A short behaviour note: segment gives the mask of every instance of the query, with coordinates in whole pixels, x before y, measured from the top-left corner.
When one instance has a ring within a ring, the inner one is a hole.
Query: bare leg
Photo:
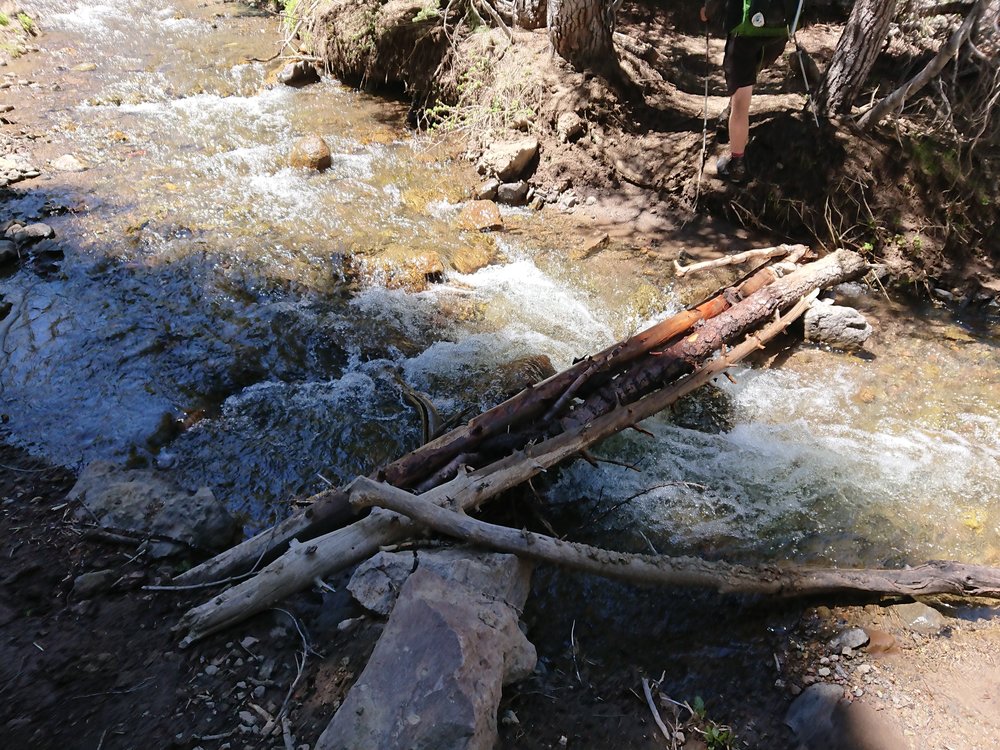
[[[731,107],[729,123],[730,149],[731,153],[740,154],[744,153],[748,142],[749,134],[749,113],[753,86],[746,86],[736,90],[732,96],[730,102]]]

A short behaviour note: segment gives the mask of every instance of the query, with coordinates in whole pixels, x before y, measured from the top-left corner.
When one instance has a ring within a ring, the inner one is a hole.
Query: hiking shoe
[[[717,174],[720,178],[728,180],[735,183],[742,183],[747,181],[749,177],[744,156],[734,156],[728,154],[719,158],[717,162]]]

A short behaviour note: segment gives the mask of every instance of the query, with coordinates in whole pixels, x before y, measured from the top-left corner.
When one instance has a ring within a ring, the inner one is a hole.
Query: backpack
[[[730,33],[735,36],[769,36],[774,37],[787,36],[793,23],[800,4],[800,0],[734,0],[738,6],[742,2],[742,14],[739,24],[731,29]]]

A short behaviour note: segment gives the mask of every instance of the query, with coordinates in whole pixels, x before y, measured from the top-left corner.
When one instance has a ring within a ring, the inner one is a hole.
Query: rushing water
[[[55,107],[44,115],[53,139],[40,154],[73,153],[90,166],[83,174],[50,173],[6,206],[12,217],[49,217],[65,259],[54,269],[25,268],[0,281],[0,294],[12,310],[0,323],[0,400],[7,438],[62,464],[79,465],[98,458],[160,465],[190,486],[205,483],[257,526],[284,512],[288,498],[364,473],[416,445],[420,426],[402,398],[395,375],[430,395],[445,417],[482,405],[505,390],[495,374],[512,362],[543,353],[558,367],[635,329],[649,311],[677,309],[668,289],[635,294],[638,270],[566,263],[559,243],[501,239],[500,263],[467,276],[454,273],[419,293],[385,288],[379,274],[353,274],[360,260],[437,251],[446,259],[470,241],[454,221],[472,179],[465,165],[440,158],[443,149],[402,127],[406,109],[353,92],[330,80],[298,90],[268,84],[269,66],[246,60],[269,57],[276,42],[271,23],[235,5],[116,0],[98,5],[39,0],[32,5],[51,33],[43,40],[61,69],[35,72],[41,83],[61,82]],[[744,558],[757,556],[898,564],[934,556],[1000,562],[1000,418],[995,331],[968,332],[938,312],[880,305],[869,295],[860,302],[884,322],[870,359],[801,350],[775,369],[745,369],[715,394],[688,401],[672,416],[649,420],[654,439],[630,433],[609,442],[600,453],[640,468],[573,466],[551,488],[555,504],[569,504],[590,529],[616,532],[624,547],[687,550]],[[333,151],[333,167],[320,175],[287,167],[287,155],[298,136],[321,133]]]

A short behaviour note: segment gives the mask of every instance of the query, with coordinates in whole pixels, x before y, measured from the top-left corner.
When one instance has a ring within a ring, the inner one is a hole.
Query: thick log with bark
[[[908,569],[846,569],[780,565],[745,566],[697,558],[621,553],[484,522],[455,511],[429,504],[421,498],[397,489],[367,481],[351,498],[358,509],[375,506],[400,513],[426,527],[460,540],[533,560],[547,562],[605,577],[641,584],[711,588],[723,593],[744,593],[791,597],[850,592],[867,594],[920,596],[939,594],[1000,598],[1000,569],[938,560]]]
[[[512,426],[534,420],[562,399],[566,401],[599,371],[617,372],[642,355],[668,343],[698,323],[722,313],[734,303],[778,279],[772,268],[762,268],[736,287],[662,321],[639,333],[575,364],[571,367],[519,393],[433,441],[401,457],[376,473],[375,477],[396,487],[430,489],[455,475],[452,464],[475,453],[481,444],[493,437],[509,433]],[[353,518],[345,492],[335,488],[309,498],[307,507],[275,526],[178,576],[177,583],[187,584],[224,580],[256,568],[287,548],[291,540],[306,541],[341,527]],[[804,246],[787,246],[793,254],[805,250]],[[439,474],[443,467],[449,470]]]
[[[774,337],[805,311],[808,301],[803,299],[784,317],[772,321],[759,332],[683,381],[644,397],[636,403],[612,411],[573,431],[569,431],[526,449],[470,474],[461,473],[453,480],[420,496],[422,502],[469,510],[608,437],[657,413],[704,384],[735,362],[762,346],[762,342]],[[378,511],[347,527],[294,547],[251,579],[244,581],[185,614],[177,628],[189,630],[181,645],[186,645],[268,608],[290,594],[309,586],[317,578],[328,576],[369,556],[381,546],[392,543],[413,532],[414,528],[410,520],[395,513]],[[371,487],[370,480],[359,479],[347,490],[349,494]]]

